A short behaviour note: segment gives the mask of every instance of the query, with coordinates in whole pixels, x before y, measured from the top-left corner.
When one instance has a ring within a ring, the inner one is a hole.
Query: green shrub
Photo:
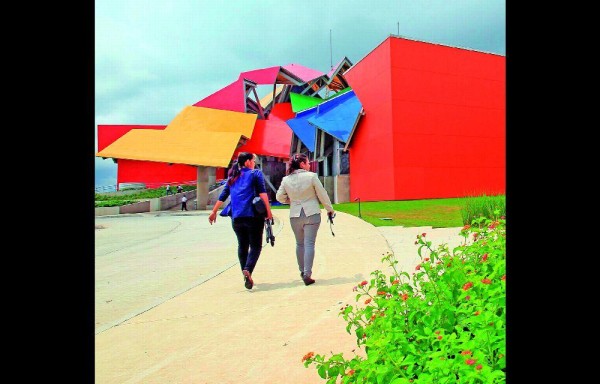
[[[464,206],[461,210],[463,224],[468,224],[473,222],[476,218],[484,217],[496,220],[501,216],[506,216],[506,208],[505,195],[495,195],[489,196],[485,195],[464,198]]]
[[[95,201],[95,206],[96,208],[101,207],[110,207],[119,206],[136,203],[138,201],[134,200],[105,200],[101,201]]]
[[[347,323],[346,332],[354,331],[359,349],[363,349],[366,358],[358,354],[347,361],[340,352],[329,357],[311,352],[307,353],[302,360],[305,367],[313,365],[321,378],[330,383],[374,383],[405,384],[429,383],[433,384],[452,383],[504,383],[506,363],[505,327],[506,321],[505,302],[506,250],[504,217],[494,220],[482,217],[463,227],[460,233],[464,238],[463,244],[450,250],[445,243],[433,249],[425,233],[418,235],[415,242],[421,262],[413,273],[398,270],[398,262],[392,253],[385,255],[381,260],[389,265],[389,278],[380,270],[372,272],[370,280],[359,283],[355,288],[357,306],[347,305],[341,308],[340,314]],[[498,211],[493,211],[494,217],[501,215]]]
[[[141,190],[136,193],[125,194],[121,195],[113,193],[103,194],[95,193],[95,197],[96,207],[103,206],[117,206],[129,204],[141,200],[146,200],[166,196],[166,189],[163,187],[160,188],[148,189]],[[196,190],[196,185],[182,185],[183,191],[186,192]],[[110,201],[109,205],[99,205],[99,202],[106,202]],[[176,190],[176,185],[171,187]]]

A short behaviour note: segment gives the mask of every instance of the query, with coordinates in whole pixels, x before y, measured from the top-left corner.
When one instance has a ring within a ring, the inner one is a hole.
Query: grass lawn
[[[492,204],[501,210],[500,215],[505,215],[504,202],[504,196],[481,197],[476,197],[397,201],[360,202],[360,217],[375,226],[402,226],[407,227],[430,226],[434,228],[460,227],[464,225],[463,218],[472,205]],[[359,217],[359,202],[349,202],[332,205],[336,211],[343,212]],[[287,205],[273,206],[273,209],[290,207]],[[470,211],[467,217],[474,216]]]

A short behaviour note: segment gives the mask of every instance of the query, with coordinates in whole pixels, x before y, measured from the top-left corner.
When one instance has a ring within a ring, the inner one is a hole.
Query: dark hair
[[[246,161],[254,158],[254,154],[249,152],[239,152],[237,160],[233,161],[232,165],[228,173],[228,179],[227,183],[231,186],[237,179],[241,173],[241,167],[243,167]]]
[[[293,155],[290,159],[288,163],[288,168],[286,172],[286,176],[290,174],[296,170],[300,169],[300,163],[306,162],[309,160],[308,159],[307,155],[300,153]]]

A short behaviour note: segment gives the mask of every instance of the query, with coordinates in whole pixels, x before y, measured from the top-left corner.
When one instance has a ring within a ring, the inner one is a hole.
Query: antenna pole
[[[332,31],[330,28],[330,69],[333,69],[332,58]]]
[[[398,35],[399,37],[399,22],[397,22]]]

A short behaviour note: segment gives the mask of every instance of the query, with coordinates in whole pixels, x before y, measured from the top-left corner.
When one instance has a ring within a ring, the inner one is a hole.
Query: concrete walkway
[[[382,256],[393,251],[400,262],[400,268],[411,272],[418,261],[415,242],[417,234],[425,232],[435,245],[444,242],[457,245],[460,241],[459,228],[446,229],[387,227],[375,227],[351,215],[338,213],[334,221],[332,237],[324,210],[317,242],[313,276],[317,283],[306,287],[299,276],[295,258],[295,240],[289,225],[289,209],[273,210],[275,217],[275,247],[265,244],[253,277],[256,284],[252,290],[245,290],[236,252],[237,246],[230,219],[219,217],[213,226],[208,223],[208,211],[166,212],[96,217],[95,258],[96,279],[95,376],[97,384],[120,383],[291,383],[306,384],[323,382],[314,367],[304,368],[301,359],[308,351],[328,355],[341,352],[349,359],[354,352],[365,356],[356,346],[355,336],[346,332],[346,324],[338,314],[343,305],[356,303],[353,288],[358,282],[370,278],[370,271],[388,269],[380,261]]]

